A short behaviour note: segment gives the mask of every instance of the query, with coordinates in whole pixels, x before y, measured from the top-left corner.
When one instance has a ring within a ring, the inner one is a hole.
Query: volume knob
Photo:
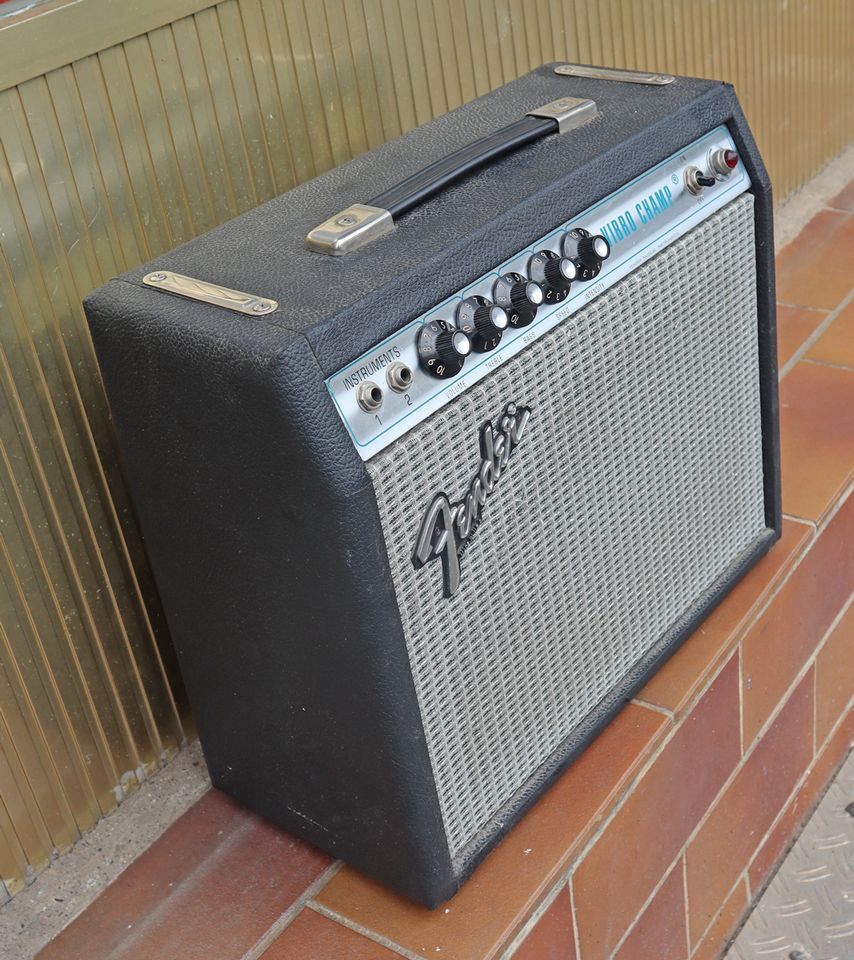
[[[471,296],[462,301],[457,310],[457,327],[469,336],[474,350],[481,353],[496,349],[509,322],[506,310],[482,296]]]
[[[538,307],[544,302],[544,293],[542,288],[539,284],[517,272],[510,272],[500,277],[495,284],[493,293],[495,302],[507,312],[509,323],[514,328],[527,326],[534,320]]]
[[[422,327],[418,337],[417,347],[420,365],[432,376],[443,379],[454,376],[460,372],[472,348],[472,342],[466,333],[444,320],[434,320]]]
[[[541,286],[544,294],[544,299],[547,304],[559,303],[568,295],[572,281],[577,277],[577,269],[573,261],[549,250],[540,250],[530,258],[528,268],[531,278]]]
[[[576,266],[578,279],[584,281],[593,279],[599,274],[603,262],[610,254],[610,244],[603,235],[593,235],[584,228],[573,228],[564,235],[562,244],[564,256],[571,260]]]

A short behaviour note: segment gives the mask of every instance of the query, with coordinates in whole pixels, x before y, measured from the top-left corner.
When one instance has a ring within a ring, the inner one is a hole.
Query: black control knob
[[[417,347],[420,365],[431,375],[443,379],[455,376],[462,368],[472,348],[472,342],[466,333],[445,320],[434,320],[422,327],[418,337]]]
[[[534,320],[538,307],[544,302],[544,295],[542,287],[537,283],[516,272],[510,272],[500,277],[495,283],[493,294],[495,302],[507,312],[509,323],[514,328],[527,326]]]
[[[577,269],[573,261],[549,250],[542,250],[535,253],[529,260],[528,269],[531,279],[539,284],[543,291],[545,304],[553,304],[558,303],[565,299],[569,292],[572,281],[577,277]]]
[[[593,235],[584,228],[573,228],[564,235],[562,247],[564,255],[574,263],[577,269],[577,280],[587,281],[595,278],[600,272],[603,262],[610,254],[610,244],[603,235]]]
[[[458,328],[467,334],[475,351],[481,353],[491,351],[497,347],[509,322],[507,312],[500,306],[481,296],[472,296],[463,300],[457,309],[456,319]]]

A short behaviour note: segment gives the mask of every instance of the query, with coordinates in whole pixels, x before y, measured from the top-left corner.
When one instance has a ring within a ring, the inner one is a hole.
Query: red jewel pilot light
[[[727,167],[732,170],[738,165],[738,156],[735,151],[727,149],[723,153],[723,160]]]
[[[725,148],[719,148],[711,152],[709,160],[712,171],[719,179],[729,176],[738,165],[739,159],[737,152],[731,149]]]

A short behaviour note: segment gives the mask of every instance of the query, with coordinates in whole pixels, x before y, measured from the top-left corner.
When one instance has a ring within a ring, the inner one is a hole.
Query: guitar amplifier
[[[135,503],[214,785],[277,823],[429,907],[446,900],[548,785],[780,534],[771,192],[769,181],[731,86],[703,80],[551,63],[253,210],[101,288],[85,303]]]

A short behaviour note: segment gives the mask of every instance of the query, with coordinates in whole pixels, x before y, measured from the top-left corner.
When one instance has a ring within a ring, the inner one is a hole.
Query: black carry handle
[[[591,120],[597,113],[596,103],[591,100],[566,97],[540,107],[497,131],[462,147],[422,169],[364,204],[356,203],[325,221],[307,235],[306,244],[312,251],[340,257],[395,229],[394,220],[471,171],[511,151],[550,134],[567,132]]]
[[[387,210],[395,220],[455,180],[490,161],[558,130],[557,121],[553,118],[545,118],[535,115],[526,116],[441,158],[369,201],[368,205]]]

